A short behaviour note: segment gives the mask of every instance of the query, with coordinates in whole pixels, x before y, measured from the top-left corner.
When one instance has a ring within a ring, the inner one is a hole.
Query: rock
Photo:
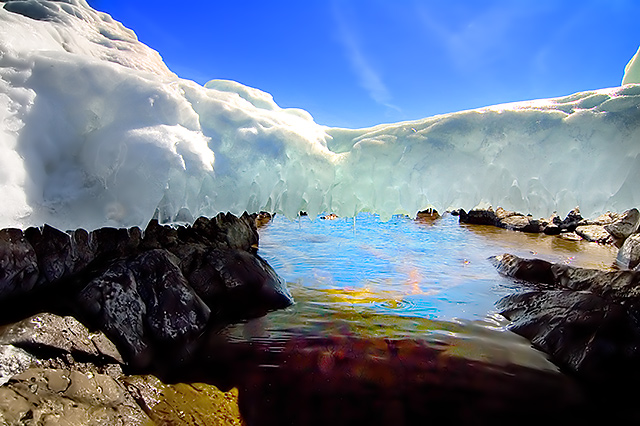
[[[601,244],[608,244],[614,242],[611,236],[602,225],[584,225],[576,227],[575,232],[579,236],[584,239],[591,242],[595,242]]]
[[[640,234],[633,234],[627,238],[618,252],[616,262],[619,267],[623,269],[638,269],[640,266]]]
[[[240,250],[223,250],[202,247],[183,257],[180,267],[197,294],[209,305],[215,314],[224,318],[237,319],[263,315],[270,310],[283,308],[292,304],[293,300],[284,282],[263,259],[256,255]]]
[[[467,213],[461,209],[459,211],[459,222],[464,223],[482,225],[487,225],[496,226],[498,220],[496,214],[493,209],[490,207],[486,209],[473,209]]]
[[[488,258],[501,274],[521,280],[537,283],[548,284],[552,284],[556,281],[551,269],[552,264],[546,261],[538,259],[523,259],[516,256],[504,253],[505,254]]]
[[[563,232],[558,235],[558,237],[568,241],[582,241],[582,237],[580,236],[574,232]]]
[[[618,220],[619,220],[620,216],[618,213],[613,213],[609,211],[607,211],[607,212],[603,214],[592,220],[589,220],[588,223],[590,225],[600,225],[602,226],[610,224]]]
[[[548,235],[558,235],[562,232],[562,228],[557,224],[553,223],[549,223],[543,230],[544,233]]]
[[[268,212],[267,212],[262,211],[258,213],[251,216],[253,217],[257,229],[266,226],[272,219],[272,215]]]
[[[586,223],[581,215],[578,206],[568,213],[567,217],[561,222],[560,226],[563,231],[572,232],[574,231],[576,227],[582,225],[586,224]]]
[[[33,248],[25,238],[23,232],[17,229],[4,229],[0,231],[0,298],[4,298],[28,292],[34,288],[38,280],[39,274],[38,264],[36,254]]]
[[[624,212],[617,221],[607,225],[605,225],[605,229],[615,238],[620,240],[624,240],[637,231],[640,220],[640,211],[634,208]]]
[[[557,291],[537,291],[513,294],[500,300],[497,306],[501,314],[512,321],[509,329],[527,338],[537,347],[551,355],[553,361],[589,381],[628,380],[632,382],[640,376],[640,331],[632,315],[622,306],[608,301],[597,295],[587,292],[561,290]]]
[[[151,362],[151,345],[157,341],[180,345],[185,340],[198,334],[203,330],[209,318],[210,310],[207,306],[187,283],[177,264],[177,258],[164,250],[150,250],[129,261],[123,260],[115,263],[88,284],[78,296],[79,307],[96,327],[102,330],[125,350],[127,357],[140,366]]]
[[[433,208],[429,208],[429,209],[418,211],[416,215],[416,220],[427,221],[432,221],[440,218],[441,217],[439,213],[434,209]]]
[[[134,401],[123,386],[110,376],[91,372],[85,373],[74,370],[32,368],[14,377],[5,385],[0,388],[0,423],[9,425],[36,424],[95,425],[149,425],[151,421],[141,408]]]
[[[499,227],[511,230],[523,232],[534,233],[540,233],[544,228],[542,224],[538,220],[532,219],[529,217],[521,215],[514,215],[501,219],[497,222]]]
[[[72,355],[80,355],[84,357],[94,357],[96,362],[115,362],[122,363],[123,359],[113,343],[100,332],[91,333],[88,329],[74,318],[69,316],[63,317],[48,313],[42,313],[14,324],[0,328],[0,345],[10,345],[41,353],[66,353]]]
[[[0,344],[0,386],[8,382],[10,378],[25,371],[33,366],[37,363],[38,359],[33,355],[23,349],[13,346],[14,345]]]
[[[466,214],[463,209],[459,211],[460,222],[465,223],[495,226],[510,230],[533,233],[538,233],[542,231],[547,224],[540,220],[536,220],[516,212],[506,210],[500,207],[495,211],[490,207],[486,209],[475,209]]]
[[[575,291],[588,291],[603,298],[608,301],[625,305],[634,305],[640,306],[640,274],[634,271],[605,271],[594,269],[575,267],[563,264],[555,264],[539,259],[524,259],[508,254],[489,258],[500,273],[518,279],[547,285],[557,289],[567,289]]]

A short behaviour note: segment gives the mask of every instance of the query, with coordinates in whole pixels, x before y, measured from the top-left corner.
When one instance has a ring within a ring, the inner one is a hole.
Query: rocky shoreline
[[[551,238],[577,238],[618,246],[617,270],[607,271],[579,268],[505,254],[491,258],[498,271],[519,281],[523,290],[498,301],[499,312],[511,321],[510,329],[530,340],[535,347],[548,354],[567,376],[442,356],[442,350],[410,340],[367,340],[348,338],[294,338],[277,348],[257,344],[229,343],[217,332],[227,324],[260,315],[293,303],[283,281],[256,253],[258,242],[257,226],[269,219],[263,215],[219,215],[213,219],[200,218],[190,226],[166,226],[152,220],[144,231],[137,228],[61,231],[50,227],[0,230],[0,422],[11,425],[34,424],[65,420],[66,424],[253,424],[351,424],[365,419],[372,424],[382,424],[395,418],[397,424],[413,424],[425,417],[474,424],[490,423],[497,415],[519,416],[535,404],[538,420],[610,419],[610,413],[596,413],[588,409],[593,388],[624,386],[640,376],[640,327],[637,320],[640,301],[640,213],[635,208],[621,214],[609,213],[588,221],[575,209],[563,221],[556,216],[540,221],[514,212],[490,209],[457,212],[461,223],[489,225],[518,231],[546,233]],[[640,419],[639,411],[624,405],[614,417]],[[420,216],[432,220],[438,215],[432,210]],[[374,404],[374,408],[361,406],[364,400]],[[455,413],[461,403],[469,409]]]

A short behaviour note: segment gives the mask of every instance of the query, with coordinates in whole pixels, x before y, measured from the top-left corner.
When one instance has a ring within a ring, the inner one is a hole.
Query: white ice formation
[[[640,85],[631,85],[580,93],[562,98],[510,104],[355,130],[319,126],[305,110],[279,108],[269,94],[231,81],[212,80],[204,87],[179,78],[166,67],[157,53],[138,41],[135,34],[105,14],[92,10],[84,0],[1,0],[0,19],[0,227],[48,224],[64,228],[143,225],[158,211],[162,220],[171,220],[184,207],[194,216],[230,212],[267,210],[293,216],[303,209],[313,215],[327,210],[347,217],[361,211],[373,211],[385,216],[433,207],[440,211],[460,207],[468,209],[484,203],[545,216],[556,210],[562,215],[578,204],[585,215],[640,206]],[[638,84],[636,64],[626,70],[631,81]]]

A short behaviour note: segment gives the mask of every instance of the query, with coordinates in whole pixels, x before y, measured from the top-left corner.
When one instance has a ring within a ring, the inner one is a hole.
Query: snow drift
[[[385,216],[433,207],[439,210],[489,204],[536,215],[562,214],[579,204],[584,215],[593,215],[609,209],[620,210],[640,205],[640,86],[634,84],[580,93],[562,98],[516,103],[355,130],[319,126],[305,110],[280,108],[267,93],[230,81],[213,80],[203,87],[177,77],[163,63],[158,53],[139,42],[133,32],[103,13],[95,11],[83,0],[5,0],[0,11],[0,195],[0,227],[48,224],[64,228],[143,225],[156,213],[162,221],[171,221],[185,207],[193,216],[265,210],[295,216],[301,209],[312,215],[325,211],[349,216],[361,211],[373,211]],[[624,82],[638,83],[629,73]]]

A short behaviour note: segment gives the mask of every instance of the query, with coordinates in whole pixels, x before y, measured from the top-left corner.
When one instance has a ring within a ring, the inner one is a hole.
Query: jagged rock
[[[605,229],[614,237],[621,240],[624,240],[637,231],[640,220],[640,211],[634,208],[624,212],[617,221],[607,225],[605,225]]]
[[[217,326],[231,321],[261,315],[269,311],[290,305],[292,301],[285,284],[267,263],[256,254],[258,238],[254,216],[245,214],[238,218],[230,214],[220,214],[212,219],[201,217],[191,226],[163,226],[153,219],[143,233],[139,228],[123,229],[103,228],[88,232],[81,230],[65,233],[46,225],[41,228],[29,228],[26,232],[10,229],[0,231],[0,299],[3,320],[52,309],[65,315],[72,314],[96,328],[105,331],[121,349],[125,358],[145,366],[165,343],[176,347],[200,333],[211,319]],[[215,315],[211,318],[211,307]]]
[[[25,238],[21,230],[9,228],[0,230],[0,298],[4,298],[27,292],[33,289],[38,280],[39,272],[36,254],[32,247]]]
[[[157,249],[143,253],[130,261],[123,260],[113,264],[103,273],[91,281],[81,292],[78,297],[79,306],[94,324],[124,348],[127,354],[137,363],[144,365],[151,361],[151,345],[157,341],[172,342],[178,345],[185,339],[196,335],[203,330],[209,318],[210,310],[207,306],[187,283],[176,263],[178,259],[166,251]]]
[[[627,238],[618,252],[616,262],[621,269],[638,269],[640,266],[640,234],[633,234]]]
[[[529,339],[535,346],[551,355],[553,361],[588,380],[633,380],[640,376],[640,331],[634,317],[626,308],[589,292],[581,292],[562,290],[519,293],[508,296],[498,302],[497,307],[504,316],[512,321],[509,329]]]
[[[10,345],[38,352],[51,353],[67,353],[73,355],[80,355],[84,357],[92,357],[103,362],[115,362],[122,363],[123,359],[113,343],[101,332],[91,332],[75,318],[69,316],[63,317],[48,313],[42,313],[21,321],[1,328],[0,333],[0,345]]]
[[[8,425],[35,424],[63,424],[71,426],[101,425],[149,425],[152,421],[134,401],[123,386],[110,376],[91,372],[84,373],[74,370],[32,368],[14,377],[4,386],[0,387],[0,423]]]
[[[578,235],[583,239],[591,242],[595,242],[601,244],[608,244],[614,242],[611,236],[602,225],[584,225],[576,227],[575,232]]]

